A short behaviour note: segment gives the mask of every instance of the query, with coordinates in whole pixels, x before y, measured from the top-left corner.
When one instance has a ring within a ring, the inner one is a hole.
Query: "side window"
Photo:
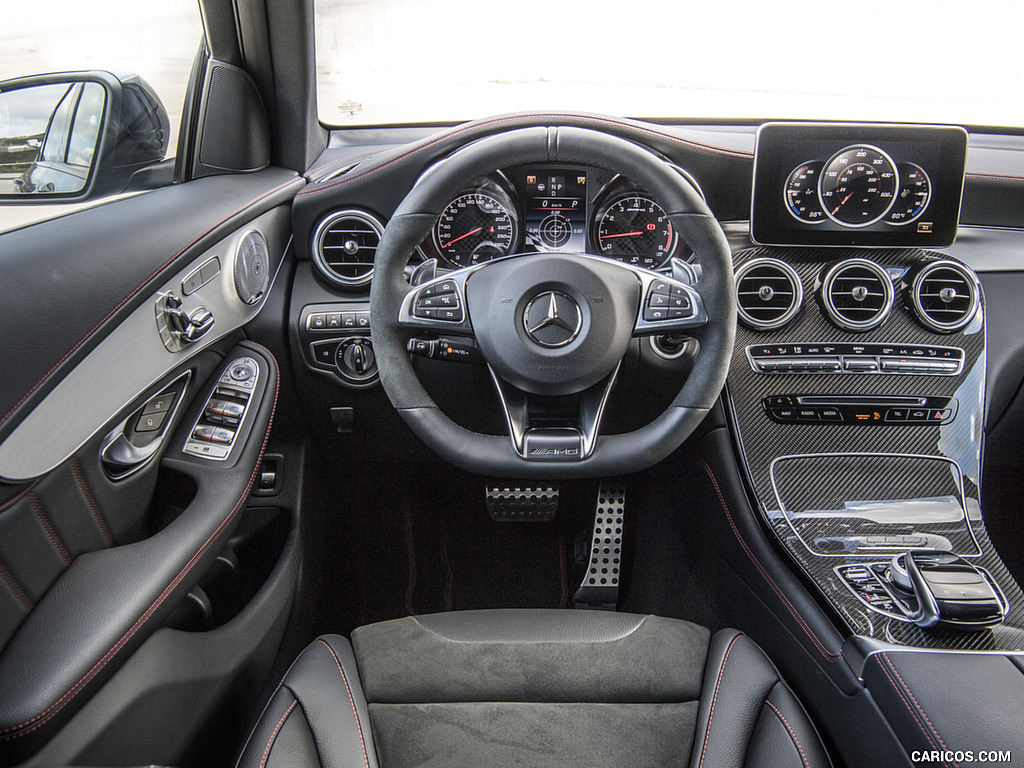
[[[163,0],[159,3],[139,3],[128,0],[107,0],[103,3],[64,3],[59,14],[32,13],[16,14],[0,26],[0,50],[4,51],[0,91],[0,232],[68,213],[114,195],[133,194],[166,180],[170,184],[184,99],[194,59],[203,39],[202,21],[196,0]]]
[[[72,165],[87,167],[91,166],[99,136],[101,121],[96,117],[104,112],[105,92],[102,87],[95,83],[87,83],[82,86],[82,92],[75,111],[67,153],[66,162]]]
[[[72,85],[67,87],[56,108],[51,116],[44,135],[40,156],[42,161],[55,163],[64,161],[70,123],[78,100],[77,97],[81,89],[79,85]]]

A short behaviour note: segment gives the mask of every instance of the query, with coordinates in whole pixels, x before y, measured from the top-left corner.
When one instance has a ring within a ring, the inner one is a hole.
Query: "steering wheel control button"
[[[413,317],[428,320],[439,320],[447,322],[463,322],[464,314],[459,294],[454,280],[446,279],[426,286],[417,291],[412,302],[412,308],[411,313]]]
[[[524,327],[529,338],[540,346],[548,348],[557,348],[566,346],[576,339],[582,327],[582,313],[578,304],[571,296],[561,291],[550,290],[541,293],[533,297],[526,306],[523,319]]]
[[[694,301],[684,286],[664,279],[657,279],[650,282],[648,286],[643,307],[642,318],[643,323],[651,324],[655,327],[659,327],[661,323],[668,323],[689,320],[697,317]],[[663,331],[664,327],[658,328]]]

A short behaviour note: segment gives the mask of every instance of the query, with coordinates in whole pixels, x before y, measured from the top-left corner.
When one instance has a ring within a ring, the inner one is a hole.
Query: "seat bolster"
[[[799,702],[781,679],[779,673],[756,644],[744,635],[734,630],[722,630],[712,637],[706,664],[693,751],[690,762],[691,768],[827,768],[831,763],[815,729]]]
[[[279,766],[300,766],[304,768],[320,768],[320,762],[308,723],[297,700],[290,690],[281,686],[274,694],[249,738],[238,763],[238,768],[275,768]]]
[[[351,646],[345,638],[334,635],[324,635],[308,646],[294,663],[268,704],[242,752],[236,768],[273,768],[287,766],[293,768],[374,768],[378,766],[367,707]]]

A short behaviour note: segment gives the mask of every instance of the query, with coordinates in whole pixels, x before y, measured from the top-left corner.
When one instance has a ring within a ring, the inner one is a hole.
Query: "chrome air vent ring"
[[[860,257],[841,261],[826,272],[822,282],[820,294],[823,307],[830,320],[844,330],[859,332],[870,330],[878,326],[886,319],[894,303],[895,292],[892,281],[887,272],[875,262]]]
[[[980,304],[980,290],[977,278],[970,269],[956,262],[945,259],[928,263],[919,270],[913,280],[910,291],[910,303],[916,317],[923,326],[937,333],[949,333],[960,330],[968,325],[974,317]]]
[[[383,225],[373,216],[363,211],[352,209],[333,212],[322,220],[314,234],[312,254],[317,268],[325,278],[339,287],[348,288],[364,286],[370,282],[373,271],[374,259],[383,231]]]
[[[736,272],[737,307],[740,320],[745,324],[757,330],[773,330],[785,326],[796,316],[802,306],[803,288],[800,276],[789,264],[774,258],[763,257],[754,259],[742,265]]]

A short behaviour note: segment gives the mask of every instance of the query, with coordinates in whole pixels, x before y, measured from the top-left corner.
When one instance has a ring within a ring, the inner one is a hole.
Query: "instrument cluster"
[[[501,170],[472,181],[446,205],[421,249],[427,257],[437,258],[442,265],[455,270],[511,255],[545,252],[587,253],[606,257],[654,271],[666,267],[674,256],[688,261],[693,251],[674,229],[664,209],[648,191],[625,176],[586,166],[521,166]]]

